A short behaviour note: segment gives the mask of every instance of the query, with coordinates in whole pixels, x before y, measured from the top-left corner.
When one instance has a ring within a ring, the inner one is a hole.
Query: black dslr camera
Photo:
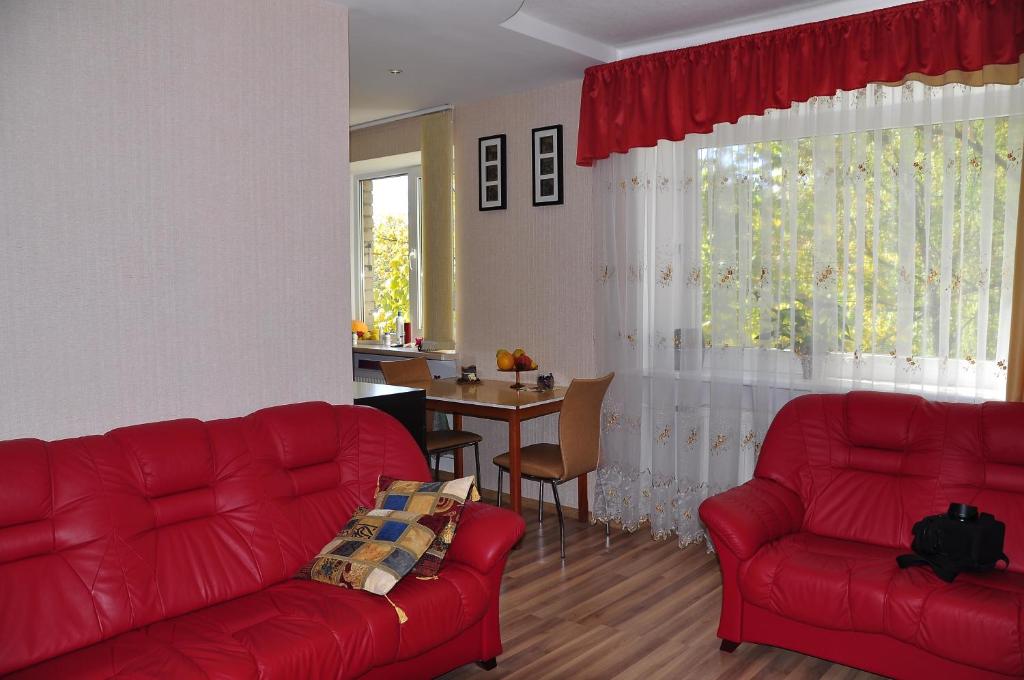
[[[1006,524],[995,519],[993,515],[979,512],[977,507],[960,503],[951,503],[946,513],[926,517],[916,523],[913,528],[912,555],[904,555],[896,558],[900,567],[928,564],[941,579],[951,583],[958,573],[966,571],[979,572],[992,570],[1000,560],[1010,563],[1003,551]]]

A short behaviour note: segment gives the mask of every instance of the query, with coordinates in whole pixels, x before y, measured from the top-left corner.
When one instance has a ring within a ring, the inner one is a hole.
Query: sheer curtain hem
[[[623,522],[622,516],[610,515],[605,516],[594,514],[591,520],[591,525],[601,524],[612,525],[617,524],[619,529],[630,534],[635,533],[645,527],[649,530],[653,541],[667,541],[672,535],[676,535],[679,549],[684,549],[695,544],[704,543],[708,554],[714,553],[715,549],[703,530],[692,533],[680,534],[673,529],[669,530],[657,530],[648,517],[644,517],[637,521],[629,523]]]

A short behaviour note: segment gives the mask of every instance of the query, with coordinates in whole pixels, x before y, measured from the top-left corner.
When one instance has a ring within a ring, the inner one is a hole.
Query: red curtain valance
[[[714,124],[737,121],[743,115],[760,114],[770,108],[785,108],[810,98],[863,87],[872,82],[898,82],[908,77],[939,76],[953,72],[976,72],[993,65],[1021,65],[1024,48],[1024,0],[928,0],[918,3],[727,40],[696,47],[637,57],[587,69],[583,83],[578,141],[577,165],[588,166],[614,152],[655,145],[659,139],[678,141],[688,134],[710,132]]]

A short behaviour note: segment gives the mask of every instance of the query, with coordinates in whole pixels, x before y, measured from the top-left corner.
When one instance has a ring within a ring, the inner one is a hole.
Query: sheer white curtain
[[[598,344],[602,368],[617,371],[603,413],[603,459],[596,492],[595,517],[634,529],[648,520],[656,538],[676,533],[682,545],[703,537],[696,509],[703,498],[749,479],[771,418],[786,401],[802,393],[856,389],[897,390],[948,400],[1002,399],[1005,388],[1015,231],[1024,129],[1024,89],[1020,86],[929,86],[910,82],[900,87],[872,86],[717,126],[714,132],[610,157],[597,163],[595,181],[600,233],[597,280],[600,320]]]

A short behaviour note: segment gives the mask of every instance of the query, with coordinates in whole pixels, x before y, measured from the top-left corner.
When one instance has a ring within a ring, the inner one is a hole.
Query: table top
[[[477,384],[458,384],[455,378],[448,378],[419,383],[410,383],[408,387],[416,387],[424,389],[428,400],[475,405],[514,410],[558,402],[564,399],[566,388],[557,386],[552,390],[538,392],[530,389],[518,390],[511,389],[509,380],[500,380],[486,379]]]
[[[418,388],[401,386],[395,386],[383,384],[353,381],[353,400],[408,393],[413,393],[423,391],[422,388]]]

